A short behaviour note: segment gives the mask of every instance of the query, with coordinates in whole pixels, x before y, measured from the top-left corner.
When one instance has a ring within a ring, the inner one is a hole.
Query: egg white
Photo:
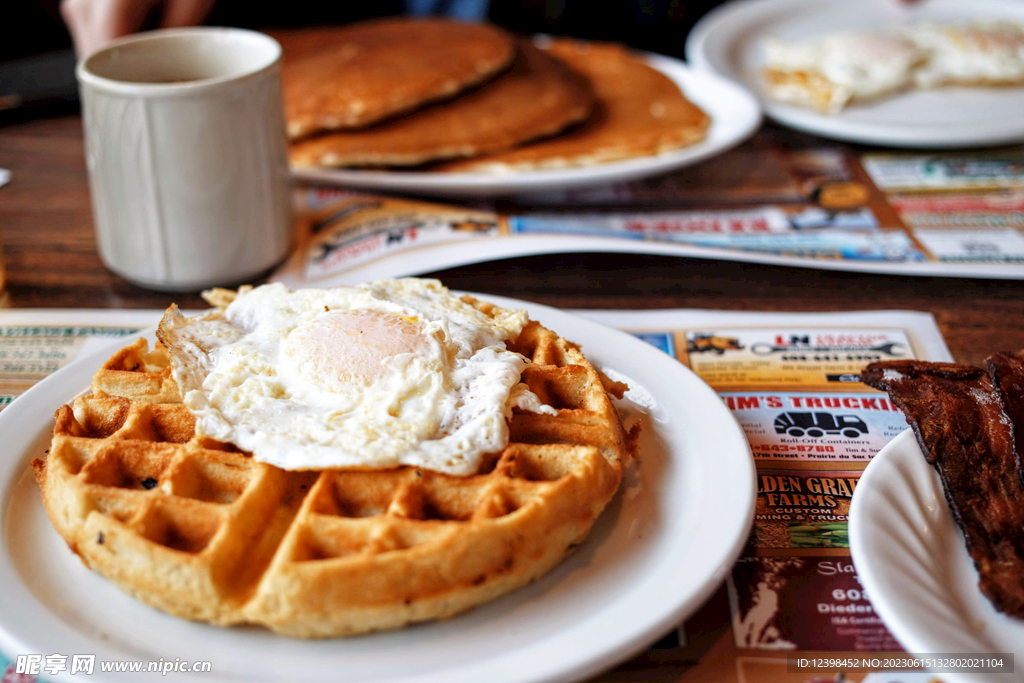
[[[945,85],[1011,85],[1024,83],[1024,26],[1008,21],[989,21],[968,23],[930,22],[876,29],[838,31],[797,42],[768,37],[764,44],[769,95],[781,101],[817,108],[829,114],[839,113],[848,103],[874,99],[912,88],[930,88]]]
[[[528,360],[506,349],[504,341],[518,335],[528,319],[524,311],[497,310],[489,317],[449,293],[438,281],[408,278],[321,290],[308,289],[291,292],[281,284],[269,284],[240,294],[226,309],[195,318],[185,318],[173,308],[164,318],[158,336],[171,353],[173,378],[181,386],[186,407],[196,416],[197,432],[251,452],[256,460],[291,470],[335,468],[386,468],[409,465],[461,476],[477,473],[483,454],[500,451],[508,442],[508,421],[513,407],[557,415],[519,380]]]
[[[915,72],[915,81],[918,87],[927,88],[950,84],[982,85],[989,84],[1009,84],[1024,81],[1024,27],[1008,22],[985,22],[962,25],[930,22],[906,28],[904,33],[929,55],[927,62]]]
[[[831,85],[827,110],[834,114],[850,102],[873,99],[902,90],[912,85],[913,71],[924,58],[924,53],[910,40],[892,31],[840,31],[802,42],[792,42],[771,38],[765,41],[766,68],[780,72],[818,74]],[[796,95],[779,99],[794,99]]]

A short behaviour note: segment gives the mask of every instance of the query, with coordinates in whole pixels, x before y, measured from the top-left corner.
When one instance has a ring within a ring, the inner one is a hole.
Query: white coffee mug
[[[81,59],[75,72],[80,86],[87,163],[100,255],[110,270],[143,287],[168,291],[184,291],[239,283],[269,270],[289,253],[292,233],[290,193],[279,69],[282,48],[273,38],[256,32],[223,28],[190,28],[148,32],[116,41]]]

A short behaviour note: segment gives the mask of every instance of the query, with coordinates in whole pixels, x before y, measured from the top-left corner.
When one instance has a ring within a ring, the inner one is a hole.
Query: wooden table
[[[925,311],[933,313],[956,360],[976,364],[993,351],[1024,348],[1024,282],[1014,281],[873,275],[671,257],[585,253],[518,258],[460,267],[432,273],[454,288],[505,295],[565,308],[647,309],[680,307],[731,310],[794,311],[836,311],[893,308]],[[106,271],[97,253],[86,177],[80,119],[75,116],[23,121],[0,128],[0,167],[14,171],[11,183],[0,189],[0,230],[7,273],[6,307],[164,308],[174,300],[184,307],[204,307],[197,295],[171,295],[146,291]]]
[[[582,253],[518,258],[477,264],[431,273],[453,288],[510,296],[564,308],[649,309],[680,308],[763,311],[842,311],[872,309],[910,309],[933,313],[956,360],[976,364],[993,351],[1024,348],[1024,282],[1012,281],[873,275],[675,257]],[[0,189],[0,229],[8,282],[0,304],[9,307],[119,308],[164,308],[174,301],[186,309],[206,306],[196,293],[172,295],[143,290],[108,272],[98,257],[87,183],[80,119],[74,115],[0,124],[0,167],[14,171],[11,183]],[[685,680],[694,663],[676,649],[652,649],[600,677],[600,681],[653,680]],[[727,652],[718,662],[715,654],[726,638],[729,611],[722,590],[694,617],[704,631],[690,634],[690,652],[697,650],[712,653],[701,659],[704,673],[734,666]],[[758,142],[771,145],[772,131]]]
[[[674,307],[763,311],[836,311],[897,308],[932,312],[957,361],[978,363],[992,351],[1024,348],[1024,282],[1011,281],[874,275],[671,257],[582,253],[518,258],[460,267],[432,273],[454,288],[505,295],[564,308],[649,309]],[[130,284],[106,270],[97,254],[78,116],[25,121],[0,128],[0,167],[14,171],[11,184],[0,188],[0,227],[8,281],[2,304],[12,307],[163,308],[173,301],[184,307],[202,308],[206,305],[196,294],[172,295],[148,291]],[[603,681],[684,679],[692,664],[674,650],[653,649],[599,677]],[[708,632],[690,636],[704,639],[709,649],[720,643],[727,627],[724,593],[720,592],[701,610]]]
[[[674,257],[583,253],[517,258],[465,266],[432,273],[453,288],[504,295],[565,308],[653,309],[662,308],[695,308],[760,311],[843,311],[873,309],[910,309],[933,313],[956,360],[976,364],[993,351],[1024,348],[1024,282],[1012,281],[875,275]],[[108,272],[98,257],[87,183],[80,119],[74,115],[0,124],[0,167],[14,171],[11,183],[0,189],[0,229],[8,282],[0,304],[9,307],[119,308],[164,308],[174,301],[186,309],[206,306],[197,294],[171,295],[143,290]],[[677,651],[653,649],[601,676],[600,680],[680,680],[694,664]],[[724,593],[720,590],[694,619],[705,625],[704,633],[690,633],[691,649],[713,652],[700,667],[709,671],[733,666],[727,654],[716,664],[714,653],[729,623]],[[299,50],[311,34],[278,35],[288,50]],[[759,142],[772,145],[771,130]]]

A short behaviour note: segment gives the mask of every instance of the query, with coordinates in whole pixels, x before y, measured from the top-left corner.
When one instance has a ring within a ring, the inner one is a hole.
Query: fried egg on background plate
[[[410,465],[456,475],[476,474],[483,454],[500,451],[509,441],[507,421],[514,407],[535,412],[557,414],[519,381],[527,360],[505,348],[505,340],[517,337],[528,320],[526,312],[496,309],[488,316],[448,292],[438,281],[411,278],[329,289],[289,291],[283,284],[271,284],[241,292],[227,308],[187,319],[172,307],[165,316],[157,335],[171,354],[173,374],[200,433],[251,452],[256,460],[290,470],[344,467],[383,468]]]
[[[816,39],[795,43],[771,37],[765,41],[765,75],[769,92],[775,99],[799,105],[812,107],[826,113],[837,113],[850,102],[873,99],[905,89],[913,84],[913,70],[925,59],[925,53],[910,40],[893,31],[843,31],[825,35]]]
[[[978,22],[966,24],[928,22],[909,26],[871,30],[839,31],[801,42],[792,42],[770,37],[765,42],[765,76],[768,92],[774,99],[816,109],[824,113],[835,114],[852,102],[874,99],[913,87],[927,88],[945,85],[1003,85],[1024,83],[1024,27],[1008,22]]]
[[[924,23],[905,29],[905,35],[929,54],[928,60],[914,75],[917,87],[927,88],[949,84],[980,85],[1004,85],[1024,82],[1024,27],[1007,22],[989,22],[962,25],[933,23]]]

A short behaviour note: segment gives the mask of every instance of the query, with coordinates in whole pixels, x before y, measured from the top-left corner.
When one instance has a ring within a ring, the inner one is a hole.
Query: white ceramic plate
[[[555,190],[586,185],[622,182],[664,173],[697,163],[732,148],[751,136],[761,123],[761,113],[756,98],[746,90],[723,78],[707,72],[697,73],[679,60],[660,55],[646,54],[645,59],[649,65],[659,70],[676,82],[688,98],[704,110],[712,119],[706,139],[694,145],[662,154],[587,167],[503,174],[477,173],[445,173],[335,169],[292,169],[293,177],[303,180],[355,188],[454,197],[494,197]]]
[[[632,336],[547,307],[484,295],[503,306],[528,308],[534,318],[580,344],[594,364],[631,383],[630,398],[619,406],[642,424],[641,461],[628,469],[623,486],[579,550],[544,579],[501,599],[449,620],[351,639],[304,641],[280,637],[258,628],[217,628],[172,617],[142,605],[80,563],[50,526],[28,464],[48,447],[54,409],[83,391],[107,350],[72,364],[37,385],[0,414],[0,438],[6,447],[0,465],[0,507],[4,517],[0,548],[0,648],[7,654],[97,654],[95,681],[107,680],[99,671],[100,660],[163,660],[212,661],[212,676],[170,673],[164,681],[246,681],[372,680],[458,683],[580,679],[612,666],[646,647],[699,607],[727,575],[746,538],[753,516],[755,488],[754,464],[744,434],[714,391],[677,361]]]
[[[902,147],[939,148],[996,145],[1024,140],[1024,88],[944,88],[927,91],[913,91],[879,101],[850,106],[837,115],[823,115],[804,108],[778,103],[764,97],[760,73],[764,60],[762,43],[769,35],[790,40],[808,39],[834,30],[872,28],[929,20],[966,22],[971,20],[998,19],[1024,21],[1024,4],[1016,0],[921,0],[915,3],[890,0],[745,0],[724,5],[704,17],[691,33],[686,46],[687,61],[697,69],[708,70],[741,83],[760,94],[765,111],[772,118],[791,127],[832,138],[872,144]]]
[[[939,477],[923,456],[912,431],[906,430],[884,447],[866,468],[855,491],[850,510],[850,548],[858,574],[872,604],[894,637],[911,653],[1015,653],[1015,675],[942,673],[941,680],[952,682],[1005,680],[1024,681],[1024,622],[997,612],[978,589],[978,576],[964,546],[963,538],[950,515]]]

